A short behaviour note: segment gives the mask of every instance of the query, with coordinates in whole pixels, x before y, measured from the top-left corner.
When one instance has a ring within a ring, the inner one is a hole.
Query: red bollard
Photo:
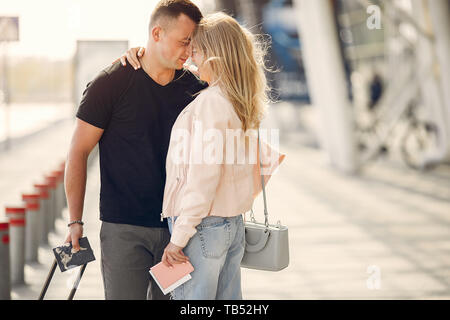
[[[47,245],[48,243],[48,232],[49,234],[48,226],[50,223],[48,222],[49,216],[49,198],[50,196],[48,190],[49,186],[46,184],[34,184],[35,189],[40,196],[41,214],[41,219],[39,222],[41,232],[40,235],[41,236],[40,240],[40,244]]]
[[[49,202],[49,213],[50,219],[48,220],[49,224],[48,228],[50,232],[51,231],[55,230],[55,224],[57,207],[57,190],[56,192],[57,184],[57,177],[52,175],[47,175],[45,178],[47,183],[49,187],[49,197],[50,195]]]
[[[9,223],[2,221],[0,224],[0,300],[10,300],[11,296],[10,291],[11,293],[10,268],[10,258],[9,247],[10,243],[9,232]]]
[[[64,177],[64,171],[60,170],[56,170],[58,171],[52,171],[52,173],[51,174],[57,178],[56,181],[57,186],[56,187],[56,218],[61,218],[62,220],[62,213],[64,206],[63,200],[64,190],[64,181],[63,183]]]
[[[25,220],[26,208],[19,206],[9,206],[5,208],[6,212],[6,216],[9,218],[10,232],[10,262],[11,284],[14,285],[19,285],[24,284],[24,275],[25,253]]]
[[[40,241],[42,237],[41,234],[42,230],[41,229],[42,216],[40,208],[40,194],[36,193],[31,193],[27,194],[22,194],[22,199],[26,204],[26,214],[25,239],[25,262],[38,262],[38,250]]]
[[[65,192],[65,169],[66,163],[64,160],[60,165],[60,170],[62,171],[63,183],[63,190],[62,194],[63,200],[63,209],[67,207],[67,200]]]

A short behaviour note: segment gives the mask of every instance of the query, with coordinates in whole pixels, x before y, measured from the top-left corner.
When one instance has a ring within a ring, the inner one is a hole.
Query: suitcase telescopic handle
[[[57,261],[55,258],[51,267],[48,275],[41,292],[39,297],[38,300],[43,300],[53,276],[57,266]],[[83,275],[86,268],[87,264],[85,264],[81,266],[79,273],[76,280],[75,281],[67,300],[73,300],[73,298],[75,294],[81,279]]]
[[[55,258],[52,265],[48,275],[41,292],[39,298],[39,300],[43,300],[48,288],[53,276],[56,269],[57,263],[57,262],[56,258]]]
[[[77,289],[84,272],[86,268],[87,264],[87,263],[83,265],[82,265],[80,269],[79,273],[71,291],[69,295],[67,300],[73,300],[73,298]]]

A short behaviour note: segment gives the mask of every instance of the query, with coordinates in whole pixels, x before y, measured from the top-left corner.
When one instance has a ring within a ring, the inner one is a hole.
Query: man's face
[[[166,68],[177,69],[181,69],[191,54],[191,48],[190,43],[193,32],[194,33],[196,26],[195,22],[185,15],[181,14],[177,19],[173,19],[168,22],[166,27],[161,31],[161,35],[157,42],[157,45],[160,61]]]

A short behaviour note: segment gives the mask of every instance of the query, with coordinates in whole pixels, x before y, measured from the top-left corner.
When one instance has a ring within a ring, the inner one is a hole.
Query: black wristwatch
[[[76,220],[71,222],[67,225],[69,227],[74,224],[77,224],[75,223],[82,225],[83,227],[84,223],[80,220]]]

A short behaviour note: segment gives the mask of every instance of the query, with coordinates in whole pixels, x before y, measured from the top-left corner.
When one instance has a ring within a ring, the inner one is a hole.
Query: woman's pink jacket
[[[251,210],[254,199],[262,191],[259,161],[259,150],[256,130],[249,130],[244,134],[241,123],[232,105],[218,86],[210,86],[199,94],[179,115],[172,129],[166,163],[166,180],[161,218],[178,216],[172,232],[171,243],[184,248],[190,239],[196,232],[196,226],[207,216],[233,217]],[[267,143],[261,141],[264,179],[267,182],[274,171],[284,159],[285,155],[280,153]]]

